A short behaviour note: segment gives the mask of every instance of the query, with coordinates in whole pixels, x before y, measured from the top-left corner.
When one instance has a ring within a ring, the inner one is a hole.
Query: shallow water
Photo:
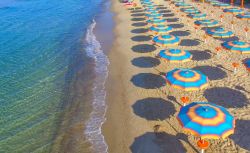
[[[0,3],[0,95],[0,153],[27,152],[50,152],[51,147],[56,137],[64,111],[70,103],[68,98],[72,84],[76,78],[78,70],[87,64],[84,58],[88,58],[85,54],[85,49],[86,45],[83,41],[88,28],[92,22],[94,16],[100,12],[103,2],[98,0],[93,0],[89,1],[83,0],[3,0]]]

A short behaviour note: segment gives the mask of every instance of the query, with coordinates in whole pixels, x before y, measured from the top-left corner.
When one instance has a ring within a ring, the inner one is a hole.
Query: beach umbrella
[[[172,46],[177,45],[181,42],[180,41],[179,37],[172,35],[158,35],[160,36],[155,36],[152,41],[153,41],[153,43],[163,46]]]
[[[250,19],[250,12],[246,12],[248,13],[244,13],[236,15],[237,18],[242,20],[246,20],[247,21],[247,25],[248,27],[248,22]],[[248,29],[247,26],[246,28]]]
[[[214,0],[206,0],[207,3],[219,2],[218,1]]]
[[[231,50],[233,52],[244,54],[249,54],[250,52],[250,44],[246,43],[247,42],[237,41],[227,41],[221,44],[223,48],[228,49],[226,50]]]
[[[183,11],[183,12],[191,14],[200,13],[200,11],[198,9],[194,8],[182,8],[181,11]]]
[[[247,70],[250,71],[250,57],[248,60],[247,58],[244,62],[244,64]]]
[[[151,10],[153,11],[147,11],[146,14],[158,14],[160,13],[156,10]]]
[[[166,20],[161,18],[152,18],[148,20],[147,21],[147,22],[153,25],[159,25],[167,23],[166,22]]]
[[[167,50],[161,50],[159,53],[159,57],[161,57],[161,58],[170,62],[186,62],[191,60],[192,56],[188,51],[186,51],[178,49],[169,49]]]
[[[187,8],[194,7],[192,5],[184,3],[180,2],[182,3],[176,3],[174,4],[178,7]]]
[[[218,38],[227,38],[235,36],[234,35],[232,31],[226,31],[224,28],[220,27],[219,28],[209,29],[206,31],[207,34],[213,37]]]
[[[225,8],[230,8],[232,6],[230,4],[222,3],[218,3],[213,5],[216,7]]]
[[[204,19],[207,15],[203,13],[196,13],[194,14],[188,14],[187,16],[194,19]]]
[[[243,20],[250,20],[250,12],[246,12],[248,13],[244,13],[236,15],[237,18]]]
[[[152,7],[147,7],[146,6],[145,11],[152,12],[157,11],[157,10],[154,6]]]
[[[210,4],[215,5],[219,4],[221,2],[215,1],[211,1]]]
[[[153,2],[151,1],[143,1],[140,3],[145,4],[153,4]]]
[[[175,3],[183,3],[183,0],[174,0]]]
[[[166,79],[167,83],[176,88],[181,89],[185,91],[193,91],[197,90],[202,89],[208,86],[208,77],[199,71],[194,70],[190,69],[179,69],[177,68],[173,70],[168,72],[166,75]]]
[[[163,34],[167,34],[167,33],[172,31],[174,29],[170,26],[164,25],[154,25],[150,27],[149,30],[151,32],[155,34],[156,35]]]
[[[148,19],[155,18],[162,18],[161,14],[159,13],[146,13],[145,15]]]
[[[205,19],[203,20],[198,20],[194,22],[196,25],[200,25],[206,27],[214,27],[219,26],[219,22],[217,20],[209,19]]]
[[[177,116],[177,118],[180,124],[184,129],[185,131],[189,132],[194,135],[199,137],[202,139],[218,139],[223,138],[223,139],[234,133],[235,125],[235,120],[233,116],[223,107],[210,102],[193,102],[185,106],[181,107],[180,111]]]
[[[242,13],[245,11],[243,9],[237,8],[227,8],[223,10],[223,12],[228,13],[237,14]]]

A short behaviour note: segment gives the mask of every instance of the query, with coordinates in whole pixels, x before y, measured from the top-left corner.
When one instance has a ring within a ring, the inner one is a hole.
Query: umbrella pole
[[[204,140],[205,139],[200,139],[197,143],[198,147],[201,149],[201,153],[204,153],[205,152],[205,148],[206,150],[209,146],[209,142]]]

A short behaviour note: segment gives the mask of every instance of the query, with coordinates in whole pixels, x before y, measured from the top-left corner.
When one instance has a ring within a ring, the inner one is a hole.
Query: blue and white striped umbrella
[[[159,55],[161,58],[170,62],[186,62],[191,60],[192,56],[188,51],[186,51],[178,49],[171,49],[167,50],[161,50],[159,53]]]
[[[195,21],[196,26],[197,25],[200,25],[206,27],[214,27],[219,26],[219,22],[217,20],[209,19],[211,20],[207,19],[203,19],[205,20],[201,20]]]
[[[250,44],[245,42],[239,41],[227,41],[223,43],[222,42],[222,47],[228,50],[232,50],[230,51],[243,54],[249,54],[250,52]]]
[[[234,133],[235,125],[235,120],[233,116],[223,107],[212,103],[210,102],[193,102],[185,106],[181,107],[180,111],[177,116],[177,118],[181,126],[188,132],[203,139],[218,139],[223,138],[223,139]]]
[[[208,86],[208,77],[199,71],[194,70],[190,69],[179,69],[177,68],[173,70],[168,72],[166,75],[166,82],[175,88],[181,89],[185,91],[193,91],[203,89]]]
[[[206,31],[207,34],[213,37],[218,38],[227,38],[235,36],[234,35],[232,31],[226,31],[224,28],[220,27],[219,28],[209,29]]]

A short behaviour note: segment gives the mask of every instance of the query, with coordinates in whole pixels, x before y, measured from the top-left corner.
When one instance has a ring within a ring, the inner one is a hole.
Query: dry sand
[[[236,129],[235,134],[224,140],[211,140],[211,145],[206,152],[213,153],[223,153],[250,152],[250,107],[249,103],[250,95],[250,77],[244,66],[241,64],[236,74],[233,73],[232,62],[236,62],[241,63],[242,60],[250,57],[250,55],[241,55],[224,50],[217,54],[215,50],[223,41],[209,37],[206,44],[203,39],[204,31],[200,28],[196,34],[194,27],[193,20],[175,11],[179,8],[169,7],[169,1],[160,0],[157,2],[161,5],[161,12],[168,21],[168,25],[173,26],[175,30],[169,34],[178,35],[182,40],[178,48],[188,50],[193,54],[193,60],[189,62],[181,64],[175,63],[167,63],[154,56],[162,48],[151,45],[151,39],[147,30],[147,25],[145,25],[144,12],[142,8],[135,10],[128,10],[117,0],[113,0],[112,2],[116,25],[114,30],[115,36],[115,41],[112,50],[108,55],[110,60],[109,75],[106,85],[108,91],[107,96],[108,109],[107,110],[107,120],[103,126],[104,135],[109,148],[109,153],[170,153],[197,152],[196,141],[199,139],[190,135],[191,134],[184,133],[177,120],[176,116],[180,108],[180,97],[187,96],[193,101],[206,101],[213,102],[227,108],[236,117]],[[204,90],[195,92],[184,92],[173,88],[166,84],[164,78],[159,74],[167,72],[177,67],[184,68],[193,68],[201,71],[207,75],[210,80],[208,88]],[[233,32],[242,40],[247,41],[242,27],[246,26],[246,21],[237,20]],[[208,19],[213,18],[219,20],[219,16],[222,12],[221,9],[216,8],[209,4],[195,4],[202,11],[204,11],[203,5],[206,5],[206,9],[215,11],[213,15],[209,14]],[[231,29],[231,17],[228,13],[223,20],[222,25],[228,29]],[[154,132],[154,125],[160,125],[160,132],[156,135]],[[140,4],[138,0],[136,2]]]

